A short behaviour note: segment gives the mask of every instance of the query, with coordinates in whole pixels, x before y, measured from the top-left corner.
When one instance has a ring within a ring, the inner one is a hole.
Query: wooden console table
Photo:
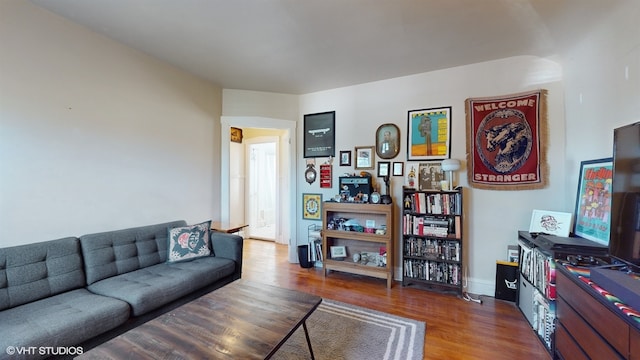
[[[555,337],[555,349],[556,357],[560,359],[640,359],[640,325],[629,317],[592,287],[590,282],[586,276],[582,276],[582,280],[564,266],[558,264],[556,274],[557,306],[557,327]]]

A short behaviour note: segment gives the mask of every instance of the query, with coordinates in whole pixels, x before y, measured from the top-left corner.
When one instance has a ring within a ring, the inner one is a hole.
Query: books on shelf
[[[462,246],[462,218],[463,214],[462,197],[463,190],[449,191],[428,190],[422,191],[408,188],[404,188],[403,195],[402,236],[403,242],[402,249],[403,285],[424,285],[430,289],[438,291],[454,291],[462,294],[462,269],[463,265]]]
[[[425,215],[405,214],[403,218],[403,234],[406,235],[432,236],[441,237],[447,237],[452,236],[460,240],[460,216],[457,215],[453,217],[441,217],[429,215]]]
[[[404,205],[404,209],[407,210],[418,213],[437,214],[448,215],[461,214],[461,194],[456,192],[452,193],[447,192],[439,193],[434,193],[417,192],[413,193],[405,194]]]
[[[453,285],[461,285],[461,273],[459,264],[447,263],[435,261],[416,259],[404,259],[403,269],[405,277]]]
[[[460,243],[457,241],[453,241],[429,239],[412,237],[410,237],[404,241],[404,249],[403,249],[405,256],[423,257],[429,259],[435,259],[455,261],[460,261]]]
[[[519,240],[518,242],[520,250],[519,261],[520,271],[527,280],[544,294],[549,300],[555,300],[556,296],[555,285],[555,271],[556,273],[555,263],[552,258],[535,247],[531,247]]]

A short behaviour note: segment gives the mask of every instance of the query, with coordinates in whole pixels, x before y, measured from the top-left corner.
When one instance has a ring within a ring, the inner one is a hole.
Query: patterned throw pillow
[[[209,244],[210,238],[209,234],[211,221],[207,221],[202,223],[183,227],[170,228],[168,231],[168,253],[167,262],[176,262],[190,260],[200,257],[209,256],[211,252]]]

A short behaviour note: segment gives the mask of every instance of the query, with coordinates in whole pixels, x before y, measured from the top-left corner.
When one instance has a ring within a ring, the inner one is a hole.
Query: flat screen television
[[[611,217],[609,245],[610,256],[627,263],[640,265],[640,122],[614,129],[613,170],[613,176],[611,208]]]

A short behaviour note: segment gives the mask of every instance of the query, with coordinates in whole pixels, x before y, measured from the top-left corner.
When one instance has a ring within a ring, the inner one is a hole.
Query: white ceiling
[[[519,55],[552,56],[562,52],[562,48],[580,40],[597,21],[621,3],[632,0],[259,0],[30,0],[36,4],[124,44],[137,49],[226,88],[300,94],[380,80]]]

